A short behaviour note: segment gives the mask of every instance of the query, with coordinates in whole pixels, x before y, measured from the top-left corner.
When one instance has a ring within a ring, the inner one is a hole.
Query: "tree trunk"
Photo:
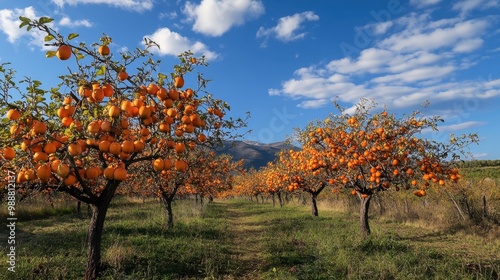
[[[447,194],[454,204],[454,205],[462,219],[462,220],[466,220],[466,218],[463,213],[463,212],[458,204],[454,198],[447,192],[446,192]]]
[[[101,261],[101,247],[102,235],[106,214],[111,200],[107,201],[101,201],[95,205],[90,205],[91,211],[91,218],[90,223],[88,229],[88,240],[87,265],[85,275],[85,280],[92,280],[96,279],[99,275],[101,271],[102,266]]]
[[[371,232],[369,225],[369,215],[368,217],[370,201],[372,196],[373,195],[370,195],[366,197],[361,197],[360,206],[360,227],[361,231],[364,236],[369,235]]]
[[[377,205],[379,209],[379,214],[382,215],[384,214],[385,210],[383,203],[382,205],[382,200],[381,196],[377,196],[376,201]]]
[[[281,193],[282,192],[278,191],[277,195],[280,207],[281,209],[283,206],[283,202],[282,198]]]
[[[312,216],[317,217],[318,215],[318,211],[316,197],[317,199],[317,194],[313,193],[311,193],[311,198],[312,206],[311,204],[312,209],[311,207],[312,212]]]
[[[486,196],[484,194],[482,198],[483,204],[483,217],[486,217],[484,218],[488,217],[487,204]]]
[[[90,204],[87,204],[87,217],[90,218],[92,217],[92,210]]]
[[[167,214],[167,221],[166,228],[169,229],[173,228],[174,224],[173,217],[172,203],[173,197],[163,196],[162,196],[165,207]]]

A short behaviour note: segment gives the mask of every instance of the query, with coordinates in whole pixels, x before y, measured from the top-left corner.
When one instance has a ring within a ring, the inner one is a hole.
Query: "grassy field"
[[[372,235],[365,239],[359,235],[357,214],[334,210],[326,204],[320,205],[320,217],[310,217],[309,207],[296,204],[289,204],[280,209],[269,204],[261,204],[240,200],[221,200],[208,204],[202,208],[191,200],[177,201],[174,208],[176,220],[174,230],[165,230],[165,215],[161,204],[155,201],[142,202],[125,198],[117,198],[109,211],[105,226],[102,252],[106,267],[102,279],[497,279],[500,272],[500,240],[496,231],[481,232],[464,226],[438,230],[414,223],[403,223],[375,217],[372,221]],[[12,274],[2,271],[0,279],[82,279],[85,264],[87,219],[72,212],[70,207],[64,207],[45,213],[38,210],[31,217],[27,209],[19,219],[16,274]],[[0,240],[6,240],[7,231],[3,226],[0,231]],[[6,242],[2,242],[2,255],[6,256]]]

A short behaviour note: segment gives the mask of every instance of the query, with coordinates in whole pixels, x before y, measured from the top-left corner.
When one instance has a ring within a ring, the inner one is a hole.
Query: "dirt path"
[[[263,244],[260,240],[265,230],[265,223],[261,222],[265,213],[260,214],[243,207],[238,203],[224,201],[218,202],[225,206],[227,211],[228,223],[230,241],[231,247],[230,251],[233,256],[234,271],[231,276],[223,279],[260,279],[262,268],[266,265],[265,260]]]

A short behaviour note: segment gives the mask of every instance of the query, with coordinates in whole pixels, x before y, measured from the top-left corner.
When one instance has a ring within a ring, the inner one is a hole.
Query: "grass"
[[[142,202],[119,197],[112,203],[105,226],[102,253],[106,266],[102,279],[497,279],[500,272],[500,241],[497,235],[465,227],[445,228],[379,218],[374,212],[371,223],[372,235],[364,239],[359,233],[357,213],[341,211],[326,203],[320,204],[320,217],[312,217],[308,205],[288,204],[282,208],[240,200],[223,200],[208,204],[202,208],[191,200],[177,201],[174,206],[175,226],[170,230],[165,229],[166,218],[161,204],[155,201]],[[37,216],[24,222],[21,218],[17,233],[17,254],[18,261],[14,278],[6,273],[0,273],[0,279],[81,279],[85,267],[87,219],[65,210]],[[5,240],[6,230],[0,228],[0,239]],[[4,243],[1,254],[6,255]]]
[[[203,212],[191,201],[183,201],[175,205],[176,224],[173,230],[165,230],[166,218],[161,204],[155,201],[141,202],[130,201],[126,199],[118,199],[113,202],[108,214],[103,235],[102,256],[107,268],[101,279],[158,279],[197,278],[224,273],[222,264],[226,263],[227,249],[219,243],[218,239],[225,234],[225,227],[221,219],[201,216],[211,214],[209,209]],[[84,270],[86,257],[86,229],[89,221],[75,214],[62,212],[55,215],[31,220],[25,223],[19,218],[20,223],[16,233],[18,261],[15,274],[11,275],[1,272],[0,279],[82,279]],[[2,228],[0,232],[3,241],[7,232]],[[6,249],[3,243],[2,248],[2,256]]]

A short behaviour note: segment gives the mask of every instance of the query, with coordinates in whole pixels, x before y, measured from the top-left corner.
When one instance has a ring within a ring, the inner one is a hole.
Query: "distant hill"
[[[283,149],[290,149],[299,150],[299,148],[295,146],[282,142],[268,143],[268,144],[251,141],[243,140],[241,141],[225,141],[223,147],[217,149],[219,153],[224,153],[228,154],[232,156],[234,161],[244,160],[245,167],[248,168],[253,167],[257,169],[263,166],[267,165],[268,162],[272,161],[276,158],[276,154]]]

